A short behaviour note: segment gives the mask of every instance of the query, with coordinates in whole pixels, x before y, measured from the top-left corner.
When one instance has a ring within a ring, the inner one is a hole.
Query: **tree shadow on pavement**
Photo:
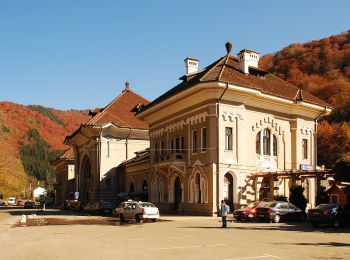
[[[327,242],[323,243],[274,243],[272,244],[279,245],[292,245],[309,246],[318,246],[335,247],[350,247],[350,243],[346,243],[332,242]]]

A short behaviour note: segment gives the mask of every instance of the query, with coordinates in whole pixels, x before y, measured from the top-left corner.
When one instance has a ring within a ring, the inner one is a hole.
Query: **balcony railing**
[[[157,156],[154,156],[154,162],[158,163],[162,162],[177,161],[184,161],[186,160],[186,156],[185,152],[175,152],[173,153],[167,153],[161,154]]]

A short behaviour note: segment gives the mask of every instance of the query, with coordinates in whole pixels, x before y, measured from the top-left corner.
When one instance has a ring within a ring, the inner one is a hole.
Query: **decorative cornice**
[[[180,120],[161,128],[151,131],[150,132],[150,138],[157,138],[162,136],[166,133],[170,133],[179,130],[183,129],[185,125],[194,125],[206,122],[208,114],[206,111],[205,112],[199,113],[189,117],[183,120]]]

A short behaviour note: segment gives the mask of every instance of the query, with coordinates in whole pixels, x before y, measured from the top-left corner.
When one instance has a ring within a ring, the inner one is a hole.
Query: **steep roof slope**
[[[210,65],[199,72],[181,77],[182,82],[159,97],[145,107],[144,107],[143,111],[180,92],[202,82],[226,82],[244,87],[261,91],[263,93],[291,100],[295,101],[300,100],[322,106],[326,106],[330,107],[330,105],[316,97],[281,79],[264,70],[250,67],[250,73],[248,74],[241,72],[238,59],[229,52],[226,56],[222,57]]]
[[[149,127],[145,121],[139,119],[134,116],[135,112],[131,111],[137,106],[141,104],[142,105],[148,105],[149,101],[132,91],[129,87],[128,83],[126,83],[126,87],[120,95],[111,102],[104,108],[99,110],[95,110],[97,113],[85,124],[83,124],[87,126],[92,125],[102,125],[110,122],[115,124],[119,126],[126,126],[136,128],[141,128],[146,129]]]

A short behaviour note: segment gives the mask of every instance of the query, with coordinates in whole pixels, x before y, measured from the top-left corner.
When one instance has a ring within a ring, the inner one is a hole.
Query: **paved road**
[[[9,223],[19,221],[22,211],[12,210],[10,216],[0,210],[0,247],[13,250],[1,250],[1,259],[182,259],[220,259],[224,260],[255,259],[350,259],[350,228],[337,230],[325,227],[314,229],[306,223],[283,224],[259,223],[229,223],[229,228],[225,229],[220,228],[219,219],[214,217],[204,217],[164,216],[162,221],[155,223],[132,224],[120,225],[116,219],[99,217],[74,215],[51,210],[44,213],[38,217],[45,218],[48,224],[43,226],[19,227],[10,227]],[[65,220],[67,225],[49,225],[52,218],[56,219]]]

